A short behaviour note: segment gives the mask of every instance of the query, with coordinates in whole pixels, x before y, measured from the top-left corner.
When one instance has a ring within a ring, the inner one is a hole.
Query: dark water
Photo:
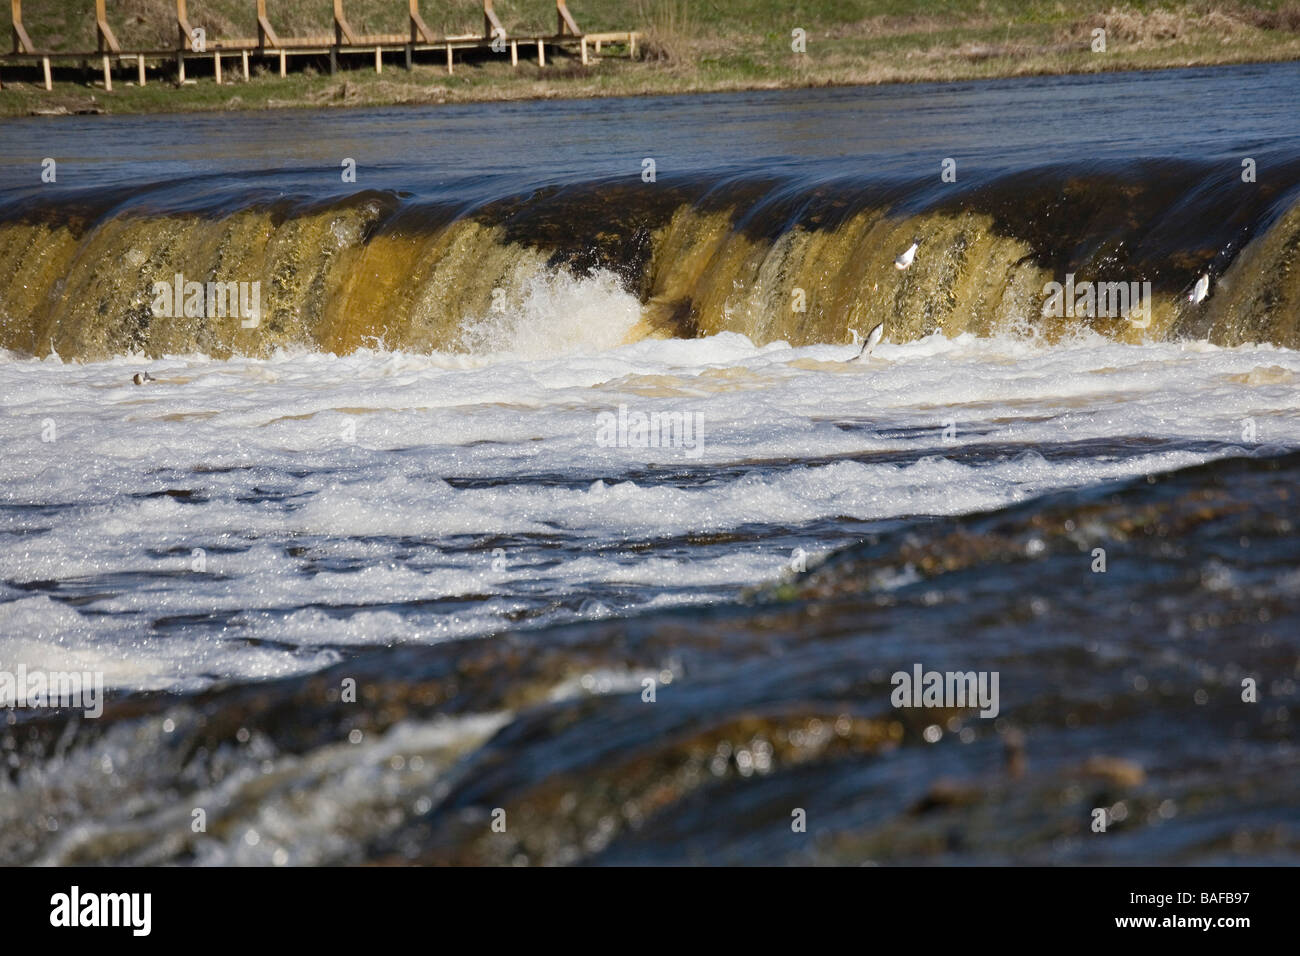
[[[60,161],[59,191],[177,182],[176,203],[259,187],[318,196],[356,191],[339,180],[341,158],[357,159],[359,188],[406,191],[421,198],[479,201],[550,185],[640,175],[642,158],[655,157],[663,180],[732,171],[750,174],[796,172],[801,176],[930,176],[944,156],[957,159],[960,173],[996,173],[1048,164],[1164,158],[1211,160],[1296,153],[1300,138],[1294,109],[1300,101],[1300,64],[1282,63],[1139,73],[1049,77],[979,82],[636,98],[484,104],[437,107],[10,120],[0,125],[1,204],[32,193],[49,202],[53,190],[39,184],[40,160],[48,156]]]
[[[1300,457],[1226,460],[1163,476],[1052,495],[1015,508],[953,521],[904,523],[835,555],[807,574],[738,603],[449,644],[370,651],[311,677],[231,687],[188,697],[145,695],[116,702],[99,721],[29,720],[10,727],[4,740],[20,801],[37,767],[63,787],[45,792],[48,817],[88,821],[60,837],[60,861],[558,863],[1294,863],[1300,856],[1300,813],[1293,796],[1300,760],[1294,741],[1300,600],[1297,485]],[[988,669],[1000,673],[1001,714],[985,720],[969,709],[891,707],[891,675],[918,665],[937,670]],[[51,839],[39,814],[7,825],[2,849],[10,860],[28,859]],[[190,806],[211,806],[212,832],[194,836],[186,825]],[[344,679],[356,680],[360,704],[339,701]],[[1109,552],[1105,574],[1091,571],[1095,546]],[[1109,813],[1106,833],[1091,830],[1097,810]],[[792,813],[805,811],[807,832],[791,831]],[[130,793],[134,826],[115,807]],[[99,768],[112,786],[74,775]],[[496,810],[505,810],[506,832],[490,829]],[[654,703],[645,700],[644,679],[658,683]],[[1242,700],[1248,679],[1259,691],[1255,703]]]

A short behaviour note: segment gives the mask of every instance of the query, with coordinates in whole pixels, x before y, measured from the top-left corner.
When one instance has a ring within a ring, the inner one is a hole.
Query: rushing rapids
[[[1269,164],[1264,181],[1244,182],[1236,165],[1154,161],[1079,172],[1058,165],[955,184],[735,177],[677,182],[606,181],[548,188],[461,208],[372,191],[327,201],[278,197],[226,208],[172,211],[150,190],[14,209],[0,227],[0,347],[23,353],[96,360],[120,353],[266,355],[277,347],[302,346],[343,354],[364,346],[420,351],[492,351],[483,323],[525,307],[540,284],[597,275],[636,296],[641,310],[626,340],[738,332],[757,342],[843,342],[883,321],[893,342],[942,334],[1038,333],[1050,339],[1087,328],[1126,342],[1194,337],[1229,346],[1247,341],[1300,346],[1300,159]],[[224,315],[158,315],[154,288],[176,274],[199,283],[260,283],[262,320],[250,329]],[[1051,282],[1149,283],[1150,315],[1054,315],[1046,308]],[[897,271],[892,261],[917,235],[925,241],[913,267]],[[1204,303],[1191,303],[1186,291],[1208,270],[1214,292]]]
[[[19,759],[0,778],[0,857],[10,862],[297,864],[417,861],[436,864],[1004,862],[1063,863],[1296,863],[1293,721],[1300,598],[1294,543],[1298,457],[1228,461],[1084,492],[1066,492],[1005,510],[945,523],[919,522],[874,535],[795,581],[757,595],[752,604],[581,625],[481,642],[375,650],[311,676],[118,702],[97,722],[66,715],[25,721],[0,739]],[[972,710],[891,708],[889,673],[917,661],[919,641],[926,659],[960,664],[976,656],[1001,674],[1007,712],[985,721]],[[1098,543],[1113,549],[1112,574],[1079,576],[1078,569]],[[1088,831],[1091,808],[1108,807],[1118,820],[1104,837]],[[1242,705],[1244,678],[1258,679],[1269,704]],[[791,832],[791,807],[807,810],[809,833]],[[656,704],[641,699],[646,677],[662,682]],[[504,834],[488,826],[496,807],[512,822]],[[354,679],[362,706],[344,700],[339,687]],[[192,808],[206,809],[206,830],[191,828]],[[1083,633],[1100,612],[1106,634]]]

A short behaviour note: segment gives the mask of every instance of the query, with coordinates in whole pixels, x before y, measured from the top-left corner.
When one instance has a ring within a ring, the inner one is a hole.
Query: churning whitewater
[[[0,462],[6,547],[0,554],[0,659],[104,672],[112,688],[193,689],[213,681],[285,675],[326,666],[350,645],[432,642],[691,603],[720,601],[789,572],[898,518],[992,510],[1059,488],[1089,485],[1300,443],[1297,353],[1265,345],[1225,349],[1203,344],[1122,345],[1090,334],[1052,346],[1019,338],[934,337],[902,345],[883,343],[865,362],[845,363],[855,346],[757,346],[737,334],[586,349],[565,333],[564,312],[519,314],[503,342],[519,354],[285,353],[268,359],[124,358],[87,364],[8,357],[0,364],[5,448],[24,450]],[[700,416],[699,445],[598,440],[602,415],[674,412]],[[632,313],[623,293],[597,285],[585,297],[600,304],[608,331],[582,320],[596,346],[616,340]],[[131,374],[145,367],[158,381],[137,388]]]

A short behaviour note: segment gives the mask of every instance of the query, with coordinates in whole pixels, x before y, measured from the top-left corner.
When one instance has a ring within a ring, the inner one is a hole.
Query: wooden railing
[[[109,0],[94,0],[86,9],[94,14],[97,48],[93,51],[55,51],[41,48],[31,37],[23,21],[22,0],[11,0],[13,53],[0,56],[0,64],[41,64],[45,89],[52,89],[51,60],[98,61],[103,71],[105,88],[111,91],[113,62],[135,61],[140,85],[146,84],[146,63],[174,62],[177,81],[184,84],[186,60],[210,59],[216,81],[222,82],[222,57],[239,57],[244,78],[249,79],[249,56],[278,57],[280,75],[286,75],[286,57],[293,55],[329,55],[331,73],[337,70],[340,54],[373,53],[376,71],[382,71],[383,54],[405,52],[405,66],[410,69],[414,51],[445,50],[447,72],[454,71],[453,50],[491,49],[495,54],[509,51],[512,66],[518,66],[520,44],[536,45],[538,65],[545,66],[546,46],[576,48],[583,64],[590,62],[589,42],[598,54],[604,44],[625,45],[630,56],[635,56],[638,34],[632,31],[584,35],[564,0],[556,0],[556,33],[509,36],[494,7],[494,0],[482,0],[484,33],[460,36],[438,36],[421,16],[420,0],[406,0],[407,32],[372,36],[358,34],[347,18],[344,0],[333,0],[333,36],[292,37],[279,33],[271,23],[267,0],[245,0],[255,3],[257,38],[244,39],[209,37],[193,27],[187,0],[176,0],[176,46],[172,49],[123,49],[109,23]],[[396,7],[402,0],[391,0]]]

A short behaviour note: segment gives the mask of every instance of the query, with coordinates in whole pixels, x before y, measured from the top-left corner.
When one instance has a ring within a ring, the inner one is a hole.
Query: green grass
[[[291,76],[261,75],[244,84],[226,61],[227,85],[216,87],[206,64],[191,63],[188,74],[199,81],[180,89],[160,76],[143,89],[132,84],[133,69],[119,71],[112,93],[105,92],[93,71],[61,73],[51,94],[37,86],[35,71],[4,67],[0,116],[57,108],[133,112],[428,103],[545,97],[575,97],[814,85],[965,79],[1032,74],[1151,68],[1300,58],[1300,0],[1228,0],[1224,2],[1116,0],[794,0],[568,0],[577,21],[587,32],[636,29],[644,32],[641,60],[605,56],[589,68],[558,56],[543,70],[525,59],[517,70],[492,57],[457,64],[457,74],[447,77],[439,55],[427,54],[409,75],[390,57],[381,76],[375,76],[370,57],[349,57],[336,78],[301,70],[304,60],[291,57]],[[36,45],[55,50],[94,49],[91,0],[25,0],[24,21]],[[109,20],[124,47],[168,47],[174,43],[174,0],[108,0]],[[190,21],[205,28],[210,38],[255,37],[254,0],[189,0]],[[268,0],[270,21],[285,36],[328,35],[331,31],[331,0]],[[345,0],[350,25],[360,33],[405,33],[405,0]],[[481,5],[473,0],[421,0],[423,18],[439,34],[481,31]],[[495,8],[511,34],[550,33],[556,26],[553,0],[497,0]],[[796,26],[807,31],[807,55],[792,54],[789,35]],[[1107,53],[1089,51],[1090,30],[1107,27]]]

